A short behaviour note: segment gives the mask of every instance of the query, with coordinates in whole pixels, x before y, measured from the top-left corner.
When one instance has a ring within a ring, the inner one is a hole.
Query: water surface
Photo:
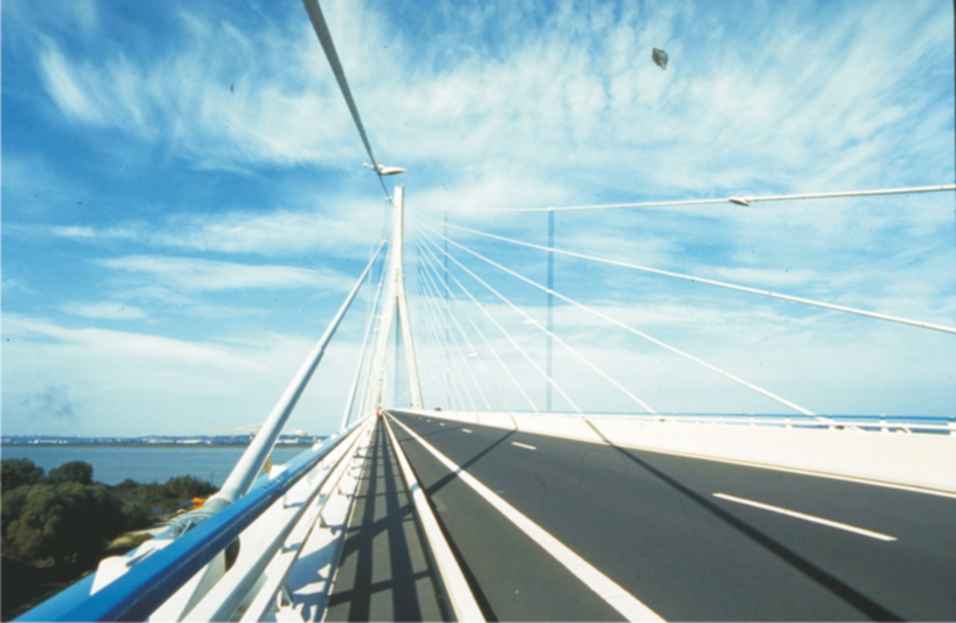
[[[174,476],[188,475],[207,480],[218,486],[222,484],[244,449],[243,447],[193,447],[89,446],[4,446],[0,451],[0,458],[27,458],[48,471],[68,461],[86,461],[94,467],[93,479],[108,484],[116,484],[128,478],[140,482],[164,482]],[[274,462],[282,464],[306,448],[301,446],[276,448],[273,457]]]

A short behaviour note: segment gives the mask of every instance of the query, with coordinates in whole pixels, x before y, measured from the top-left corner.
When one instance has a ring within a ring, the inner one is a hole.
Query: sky
[[[338,89],[299,0],[153,3],[81,0],[51,4],[5,0],[2,16],[2,433],[116,435],[225,433],[249,430],[263,419],[331,318],[387,229],[389,210]],[[348,0],[321,3],[378,160],[409,171],[386,182],[406,186],[406,278],[427,406],[527,409],[545,406],[545,339],[533,322],[546,318],[546,295],[451,245],[449,253],[500,293],[500,299],[452,262],[448,271],[473,293],[497,326],[449,280],[457,299],[442,296],[443,267],[435,265],[442,220],[541,244],[547,241],[547,216],[518,208],[954,183],[954,52],[951,1],[664,2],[530,1],[418,3]],[[558,213],[554,243],[561,248],[928,321],[956,326],[956,198],[941,194],[787,203]],[[947,335],[559,257],[554,264],[557,291],[816,413],[956,416],[956,340]],[[555,342],[554,410],[643,411],[635,396],[658,412],[787,413],[788,408],[699,364],[559,300],[555,310]],[[377,274],[372,276],[341,327],[288,426],[323,433],[337,428],[357,363]],[[546,280],[546,255],[449,228],[449,237],[538,282]],[[666,71],[650,62],[654,46],[669,52]],[[396,400],[408,400],[400,378]]]

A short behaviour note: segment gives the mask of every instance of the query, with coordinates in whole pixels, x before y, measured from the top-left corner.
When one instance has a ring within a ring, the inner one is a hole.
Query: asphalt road
[[[956,620],[956,503],[954,499],[857,483],[586,443],[485,427],[401,414],[397,418],[551,534],[665,618],[672,620]],[[397,425],[394,430],[462,561],[487,615],[502,619],[619,619],[618,614],[483,500]],[[716,497],[715,492],[834,521],[895,538],[883,540]]]

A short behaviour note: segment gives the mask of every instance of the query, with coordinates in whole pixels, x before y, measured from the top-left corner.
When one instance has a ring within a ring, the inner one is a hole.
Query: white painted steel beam
[[[275,405],[256,435],[235,466],[221,489],[207,504],[231,503],[246,493],[267,460],[282,429],[321,360],[327,346],[337,329],[383,248],[384,240],[378,247],[325,331],[305,360]]]

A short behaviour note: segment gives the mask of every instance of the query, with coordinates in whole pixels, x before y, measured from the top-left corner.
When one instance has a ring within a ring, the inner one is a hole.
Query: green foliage
[[[156,523],[156,516],[152,511],[150,505],[142,501],[132,500],[134,501],[122,501],[122,508],[127,530],[138,530],[147,528]]]
[[[43,479],[43,469],[36,465],[28,459],[3,459],[0,463],[0,482],[3,492],[9,492],[16,488],[24,485],[35,484]]]
[[[213,485],[206,481],[195,478],[191,476],[179,476],[168,480],[164,486],[167,496],[181,498],[186,498],[201,497],[210,495],[217,490]]]
[[[11,522],[20,516],[28,494],[30,487],[21,487],[8,491],[4,490],[0,504],[0,525],[2,525],[2,533],[4,540],[4,545],[6,545],[6,536]]]
[[[140,484],[128,479],[113,488],[94,483],[92,465],[79,461],[68,462],[50,471],[47,478],[43,480],[43,471],[28,459],[3,460],[2,531],[4,554],[32,564],[44,565],[52,562],[58,566],[89,565],[96,561],[109,541],[125,530],[146,529],[174,511],[191,506],[191,498],[208,496],[217,490],[211,483],[189,476],[174,477],[162,484],[152,483]]]
[[[11,521],[6,531],[7,543],[21,557],[33,560],[51,559],[58,565],[88,565],[95,561],[110,539],[124,529],[126,523],[120,501],[103,485],[91,485],[69,482],[52,484],[40,484],[29,487],[18,517]]]
[[[165,483],[139,483],[128,479],[113,487],[93,483],[93,466],[81,461],[69,462],[51,470],[45,480],[42,469],[27,459],[8,459],[2,461],[3,486],[0,507],[2,514],[2,600],[4,620],[36,600],[58,582],[75,580],[78,574],[90,569],[102,556],[121,553],[149,535],[128,535],[114,543],[114,550],[107,552],[107,545],[124,531],[142,529],[155,525],[172,512],[191,505],[191,498],[209,495],[217,490],[210,483],[188,476],[172,478]]]
[[[91,464],[81,461],[72,461],[63,464],[58,467],[51,470],[47,476],[47,480],[54,483],[61,482],[74,482],[82,484],[92,484],[93,468]]]

